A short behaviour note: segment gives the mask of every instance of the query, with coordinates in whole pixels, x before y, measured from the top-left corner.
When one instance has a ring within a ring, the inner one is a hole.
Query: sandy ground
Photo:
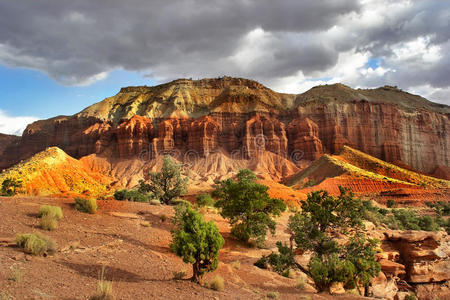
[[[192,283],[188,280],[173,280],[173,271],[187,270],[187,277],[191,276],[191,267],[169,251],[171,225],[169,220],[162,221],[161,216],[165,215],[169,218],[173,213],[173,208],[168,206],[152,206],[147,204],[112,201],[99,202],[101,208],[97,214],[91,215],[76,211],[70,199],[44,198],[40,197],[16,198],[0,198],[0,239],[14,238],[18,233],[43,232],[58,242],[58,251],[54,255],[46,257],[35,257],[26,255],[16,246],[0,246],[0,291],[14,299],[85,299],[94,294],[102,267],[106,266],[106,279],[112,280],[115,299],[265,299],[270,292],[279,292],[279,299],[329,299],[337,297],[323,294],[315,294],[309,287],[305,290],[296,289],[296,279],[285,278],[273,272],[257,268],[252,264],[263,254],[270,253],[270,248],[274,248],[276,240],[288,240],[285,232],[288,215],[284,215],[279,219],[276,237],[269,236],[267,244],[269,249],[255,249],[239,243],[230,237],[228,223],[216,214],[206,213],[206,219],[212,219],[217,223],[226,242],[220,253],[220,264],[218,269],[205,277],[206,283],[217,274],[225,278],[225,289],[221,293]],[[64,216],[56,230],[50,232],[41,230],[36,214],[41,204],[59,205],[63,208]],[[349,295],[338,297],[342,299],[357,299],[357,296]],[[13,274],[19,274],[19,280],[12,280]]]

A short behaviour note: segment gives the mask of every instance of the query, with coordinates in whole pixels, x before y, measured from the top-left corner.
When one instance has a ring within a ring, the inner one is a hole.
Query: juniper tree
[[[143,193],[150,193],[164,204],[169,204],[171,200],[175,199],[187,191],[187,184],[188,178],[181,175],[181,166],[174,162],[168,154],[164,158],[161,172],[148,172],[148,181],[141,180],[140,183],[139,191]]]
[[[219,261],[218,258],[219,250],[224,246],[224,240],[220,233],[216,224],[212,221],[207,222],[203,220],[203,216],[189,206],[185,205],[179,205],[175,208],[176,212],[172,220],[176,228],[172,232],[173,241],[170,245],[170,249],[177,255],[181,257],[185,263],[189,263],[193,265],[193,275],[191,281],[200,283],[203,275],[216,269]]]
[[[232,228],[231,233],[240,240],[246,242],[253,238],[260,244],[264,242],[268,229],[273,235],[275,232],[276,224],[273,218],[280,215],[287,208],[281,199],[274,199],[269,196],[267,186],[256,183],[257,176],[248,169],[242,169],[237,176],[237,180],[229,179],[218,182],[215,190],[212,195],[217,197],[216,207],[220,208],[222,217],[229,219]]]

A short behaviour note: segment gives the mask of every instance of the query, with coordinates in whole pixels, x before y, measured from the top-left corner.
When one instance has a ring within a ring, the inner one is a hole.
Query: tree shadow
[[[105,269],[105,280],[111,280],[117,282],[133,282],[156,281],[163,281],[159,280],[149,279],[137,274],[118,268],[106,266]],[[100,275],[103,265],[99,264],[85,264],[73,263],[65,261],[57,262],[57,263],[75,271],[81,275],[85,277],[99,279]]]
[[[170,247],[164,247],[145,243],[130,236],[119,234],[114,234],[114,237],[123,240],[123,241],[131,244],[137,246],[147,249],[153,250],[153,251],[165,254],[172,254],[172,253],[169,248]]]

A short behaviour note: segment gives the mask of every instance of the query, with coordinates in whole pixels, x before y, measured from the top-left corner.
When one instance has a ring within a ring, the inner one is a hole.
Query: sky
[[[317,1],[285,0],[126,0],[6,0],[0,2],[0,133],[20,135],[29,122],[58,115],[71,115],[94,103],[117,93],[122,86],[139,85],[153,85],[179,78],[201,78],[227,75],[254,79],[279,92],[301,93],[316,85],[340,82],[355,88],[372,88],[390,84],[440,103],[450,104],[450,0],[327,0]]]

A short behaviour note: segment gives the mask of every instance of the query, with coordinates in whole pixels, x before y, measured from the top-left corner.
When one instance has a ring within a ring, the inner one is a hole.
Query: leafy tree
[[[278,216],[287,208],[282,200],[270,198],[267,186],[256,183],[257,178],[254,173],[247,169],[242,169],[237,176],[237,180],[229,179],[218,182],[216,189],[213,193],[213,196],[217,197],[216,207],[221,208],[221,216],[228,219],[232,227],[231,233],[241,241],[247,242],[254,237],[260,246],[265,240],[267,229],[274,235],[276,227],[273,217]]]
[[[193,275],[191,281],[200,283],[203,276],[206,272],[210,272],[216,269],[219,261],[218,258],[219,251],[224,244],[224,240],[220,233],[218,228],[213,221],[205,222],[201,214],[194,210],[189,206],[183,205],[179,205],[175,208],[176,212],[172,221],[176,228],[172,232],[173,241],[170,245],[170,249],[177,255],[181,257],[185,263],[191,263],[193,266]]]
[[[309,272],[319,290],[327,290],[333,282],[343,282],[345,286],[349,288],[361,283],[367,286],[371,278],[378,275],[380,267],[375,258],[375,248],[377,241],[371,239],[367,240],[357,231],[363,228],[362,219],[365,214],[365,209],[363,203],[344,188],[340,187],[340,195],[336,198],[323,191],[313,192],[309,194],[306,201],[302,201],[302,212],[291,216],[289,222],[289,228],[292,233],[292,238],[300,249],[313,251],[314,255],[309,263]],[[347,245],[339,245],[331,235],[332,231],[347,233],[349,228],[355,229],[357,233],[351,237]]]
[[[161,172],[149,172],[148,176],[149,178],[147,183],[143,180],[140,181],[139,191],[143,193],[152,193],[156,199],[160,199],[162,203],[169,204],[171,200],[176,198],[187,191],[187,177],[182,177],[181,172],[181,167],[173,161],[169,155],[166,155],[164,158],[162,167]]]
[[[362,228],[362,220],[364,213],[364,208],[361,201],[355,197],[345,189],[340,186],[340,195],[336,198],[331,196],[325,191],[318,191],[308,194],[307,200],[302,202],[302,212],[291,216],[289,222],[289,228],[293,234],[293,238],[296,243],[297,247],[307,250],[311,250],[321,256],[328,253],[338,252],[339,248],[337,242],[331,238],[328,231],[332,228],[345,232],[347,228],[351,227]]]
[[[22,181],[11,178],[6,178],[2,183],[1,194],[4,196],[12,196],[16,194],[16,189],[22,187]]]

